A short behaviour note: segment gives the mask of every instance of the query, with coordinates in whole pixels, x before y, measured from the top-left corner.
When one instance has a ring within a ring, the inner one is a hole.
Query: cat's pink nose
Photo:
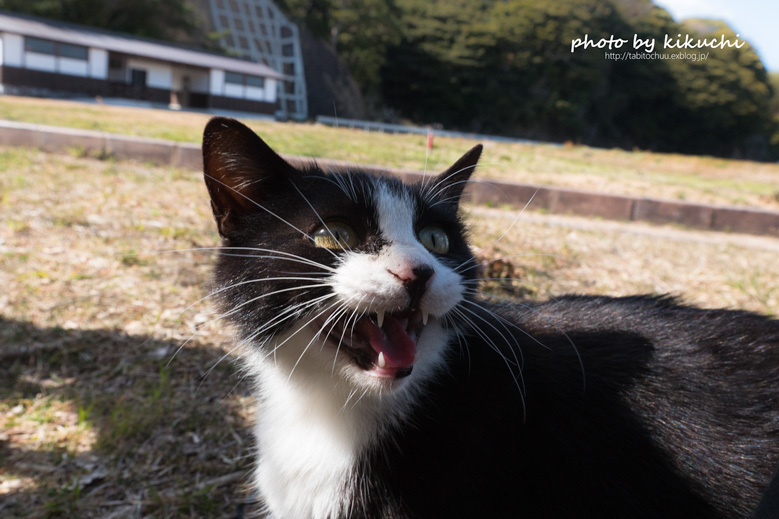
[[[423,264],[418,266],[406,269],[400,269],[396,271],[388,269],[391,274],[402,282],[406,289],[409,295],[410,301],[409,307],[414,310],[418,307],[419,303],[427,288],[428,283],[433,276],[435,272],[431,266]]]
[[[421,265],[416,267],[396,269],[387,269],[389,273],[401,281],[404,285],[408,285],[412,283],[420,284],[424,286],[434,273],[434,269],[428,265]]]

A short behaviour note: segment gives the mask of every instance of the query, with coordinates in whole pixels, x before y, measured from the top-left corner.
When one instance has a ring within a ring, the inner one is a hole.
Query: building
[[[0,11],[0,93],[54,96],[97,96],[132,99],[184,107],[277,114],[279,107],[278,90],[283,88],[285,75],[264,64],[169,44],[71,24]]]
[[[259,63],[263,63],[284,74],[284,81],[278,84],[279,117],[303,120],[308,117],[307,94],[299,30],[296,24],[290,21],[278,7],[270,0],[198,0],[195,4],[198,8],[207,27],[211,31],[222,35],[219,41],[220,45],[235,54]]]

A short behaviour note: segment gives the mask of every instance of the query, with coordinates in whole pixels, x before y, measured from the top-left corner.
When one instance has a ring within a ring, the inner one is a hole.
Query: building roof
[[[285,76],[264,64],[187,48],[149,39],[144,39],[103,30],[19,14],[0,11],[0,31],[9,33],[95,48],[132,55],[205,68],[211,68],[283,80]]]

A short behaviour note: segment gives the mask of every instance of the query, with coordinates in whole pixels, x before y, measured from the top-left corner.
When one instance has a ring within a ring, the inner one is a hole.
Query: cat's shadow
[[[172,357],[184,341],[159,339],[107,329],[67,330],[58,327],[44,328],[0,316],[0,467],[0,482],[6,487],[0,497],[0,517],[68,517],[181,516],[238,517],[251,498],[248,482],[252,464],[249,408],[249,384],[243,382],[226,350],[206,344],[188,344]]]

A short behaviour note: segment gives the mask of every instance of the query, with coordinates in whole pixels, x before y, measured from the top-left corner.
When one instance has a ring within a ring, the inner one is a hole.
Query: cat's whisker
[[[464,293],[473,297],[488,300],[495,300],[517,305],[524,308],[531,308],[530,305],[522,303],[520,298],[505,297],[501,297],[485,291],[477,287],[470,287],[470,286],[465,289]],[[507,278],[495,278],[498,280],[503,280]]]
[[[330,284],[322,283],[316,283],[318,284],[298,286],[281,289],[255,297],[237,305],[230,310],[204,323],[198,325],[198,329],[204,327],[217,321],[235,314],[242,308],[257,301],[282,293],[300,290],[305,290],[311,288],[320,288],[324,286],[331,286]]]
[[[478,180],[465,180],[453,182],[450,182],[450,179],[468,169],[475,169],[477,164],[472,164],[451,172],[449,174],[442,177],[438,177],[435,183],[423,192],[423,198],[427,204],[433,204],[444,189],[448,189],[452,186],[465,183],[476,182],[489,183]],[[501,163],[491,163],[483,162],[478,164],[479,166],[492,165],[505,167],[508,165]]]
[[[270,353],[266,357],[274,353],[278,350],[285,344],[295,336],[318,318],[324,315],[331,310],[336,307],[344,303],[337,301],[330,305],[320,312],[315,315],[297,328],[294,332],[281,342],[275,345]],[[335,294],[327,294],[330,296],[335,297]]]
[[[332,293],[327,293],[320,296],[297,303],[289,306],[282,311],[260,328],[257,330],[263,332],[280,323],[291,318],[298,318],[307,313],[312,309],[314,309],[321,303],[337,296]]]
[[[471,319],[462,312],[461,309],[456,307],[451,311],[458,315],[463,320],[470,325],[470,328],[494,351],[495,351],[505,364],[513,381],[516,386],[523,405],[523,420],[526,416],[525,395],[524,380],[520,369],[516,374],[512,366],[512,362],[500,350],[491,338]]]
[[[349,191],[346,185],[344,184],[341,176],[332,171],[332,169],[328,168],[329,176],[307,175],[302,178],[308,179],[312,179],[325,181],[335,185],[338,189],[342,191],[347,198],[354,203],[358,202],[357,201],[355,194]]]
[[[443,317],[448,327],[454,331],[460,350],[466,354],[468,361],[468,369],[469,377],[472,367],[472,363],[470,351],[468,347],[467,343],[464,342],[465,338],[465,333],[461,330],[454,324],[453,319],[447,315]]]
[[[458,265],[455,269],[455,271],[461,274],[484,265],[489,265],[496,262],[503,261],[508,259],[524,257],[547,257],[560,259],[564,259],[563,255],[548,253],[519,253],[521,254],[516,254],[501,256],[485,262],[473,262],[473,264],[469,266],[466,265],[472,262],[472,257]],[[483,247],[480,251],[485,249]]]
[[[214,322],[226,316],[227,315],[223,315],[199,326],[182,344],[181,343],[168,361],[165,367],[169,367],[178,354],[193,338],[197,336],[201,328],[210,322]],[[256,332],[256,334],[251,337],[252,340],[260,333],[271,326],[275,325],[289,318],[289,317],[284,318],[284,319],[272,321],[262,328],[260,332]],[[294,306],[289,309],[293,314],[296,307],[307,305],[311,303],[309,300],[305,302]],[[314,301],[323,300],[323,298],[333,297],[329,293],[327,296],[323,296]],[[282,312],[279,317],[283,316],[287,312]],[[224,313],[229,315],[232,311]],[[240,344],[243,344],[247,341],[244,341]]]
[[[332,267],[298,255],[283,251],[272,249],[249,247],[232,247],[223,246],[219,247],[200,247],[180,249],[171,249],[158,251],[137,253],[122,254],[123,257],[145,256],[162,255],[160,254],[206,251],[218,252],[220,256],[241,257],[249,257],[263,259],[269,259],[291,261],[297,260],[297,262],[317,267],[330,272],[334,272],[337,270]],[[235,254],[224,253],[225,250],[243,250],[255,252],[264,252],[272,255]]]
[[[343,405],[339,410],[339,414],[343,414],[351,399],[359,390],[359,387],[354,387],[349,393]]]
[[[333,367],[332,371],[334,374],[338,354],[340,351],[341,346],[344,340],[346,331],[349,326],[349,322],[352,317],[355,317],[351,330],[350,340],[353,340],[354,327],[359,319],[364,313],[364,312],[358,317],[356,317],[356,310],[352,309],[352,315],[350,316],[344,321],[341,336],[337,345],[335,354],[333,362]],[[359,303],[362,303],[362,298]],[[359,304],[357,305],[359,308]]]
[[[195,391],[196,395],[197,394],[208,376],[212,373],[221,362],[230,356],[237,350],[242,346],[240,344],[236,344],[233,348],[229,350],[221,357],[200,377],[200,381]]]
[[[550,349],[548,346],[539,341],[525,330],[491,310],[490,310],[479,304],[475,301],[466,299],[463,302],[477,307],[483,311],[491,315],[501,322],[504,322],[511,326],[524,335],[535,342],[540,346],[546,349]],[[531,311],[533,310],[531,306],[520,302],[516,300],[508,299],[504,299],[504,300],[523,308],[527,309]],[[471,288],[465,291],[475,295],[478,293]],[[479,290],[478,294],[482,294]]]
[[[352,409],[356,408],[357,406],[360,402],[366,395],[368,392],[369,388],[367,387],[365,387],[362,393],[358,399],[356,400],[352,406]]]
[[[522,371],[524,364],[524,355],[518,341],[499,319],[499,322],[514,344],[516,348],[512,347],[509,341],[506,337],[496,326],[479,314],[465,307],[461,307],[460,309],[474,316],[494,330],[503,340],[507,347],[511,352],[514,359],[514,363],[517,367],[520,378],[522,378]],[[497,318],[501,317],[494,313],[485,309],[479,305],[471,301],[465,300],[464,303],[470,304],[491,315]],[[524,390],[524,381],[521,382]]]
[[[338,354],[339,354],[343,339],[343,331],[341,337],[336,347],[335,353],[333,357],[332,369],[331,370],[331,375],[334,375],[338,358]],[[332,333],[337,323],[337,319],[333,323],[329,332],[328,331],[328,336]],[[341,314],[342,315],[348,312],[348,307],[344,306],[344,308]],[[337,318],[340,319],[340,314]],[[324,348],[324,341],[323,346]]]
[[[452,185],[462,183],[461,181],[455,182],[450,182],[450,179],[468,169],[475,169],[476,165],[470,165],[454,171],[450,173],[442,178],[436,176],[436,182],[430,186],[426,188],[425,192],[422,193],[423,199],[427,204],[431,203],[439,196],[440,192]]]
[[[355,189],[354,180],[354,175],[352,174],[347,174],[346,177],[348,180],[350,184],[352,192],[355,198],[357,198],[356,187]],[[363,190],[364,192],[364,184],[360,184]]]
[[[265,282],[269,282],[281,280],[296,280],[311,281],[315,278],[301,277],[281,277],[277,278],[260,278],[234,283],[220,288],[202,297],[182,310],[176,317],[180,317],[189,310],[198,304],[209,298],[231,289],[244,285]],[[281,291],[327,286],[332,286],[328,283],[320,282],[314,285],[308,285],[297,287],[292,287]],[[272,293],[261,296],[264,297],[267,295],[274,295]]]
[[[329,227],[321,217],[318,211],[313,206],[310,201],[294,183],[290,180],[291,185],[295,190],[302,198],[309,207],[313,212],[316,217],[322,225],[327,231],[336,243],[340,242],[339,241],[335,234],[331,231]],[[344,243],[342,244],[346,246],[346,250],[351,251],[351,248],[348,244]]]
[[[335,294],[329,293],[309,301],[305,301],[291,306],[283,311],[274,318],[252,332],[249,336],[242,340],[242,343],[249,345],[259,336],[269,330],[273,327],[278,325],[285,321],[292,319],[297,319],[301,315],[306,313],[308,308],[312,308],[329,299],[335,297]],[[267,339],[272,339],[272,336]],[[275,356],[275,349],[273,353]]]
[[[500,321],[514,328],[545,349],[550,350],[552,349],[541,342],[525,330],[508,320],[498,314],[487,309],[473,301],[465,300],[465,302],[478,306],[484,311],[488,312]],[[582,358],[577,346],[567,333],[557,325],[553,325],[554,329],[563,336],[570,345],[576,356],[580,366],[582,378],[583,390],[586,390],[586,375]],[[538,311],[530,305],[522,303],[514,299],[498,298],[500,297],[487,295],[489,297],[493,297],[497,299],[502,299],[516,305],[526,309],[532,314]],[[474,289],[467,289],[472,291]]]
[[[485,248],[491,248],[498,244],[514,226],[524,213],[530,205],[538,193],[540,189],[536,189],[532,195],[524,206],[514,219],[510,225],[504,231],[491,245]],[[485,250],[483,248],[478,251]]]
[[[287,381],[289,383],[297,367],[313,342],[317,339],[318,334],[315,335],[308,343],[300,354],[297,360],[290,371]],[[293,336],[317,319],[328,312],[332,306],[315,316],[315,317],[308,321],[295,332],[294,331]],[[278,349],[283,344],[289,340],[292,336],[291,336],[273,349]],[[334,317],[332,313],[325,321],[325,325]],[[340,302],[336,302],[333,306],[344,306],[344,303]],[[337,321],[334,321],[334,326],[335,324]]]

